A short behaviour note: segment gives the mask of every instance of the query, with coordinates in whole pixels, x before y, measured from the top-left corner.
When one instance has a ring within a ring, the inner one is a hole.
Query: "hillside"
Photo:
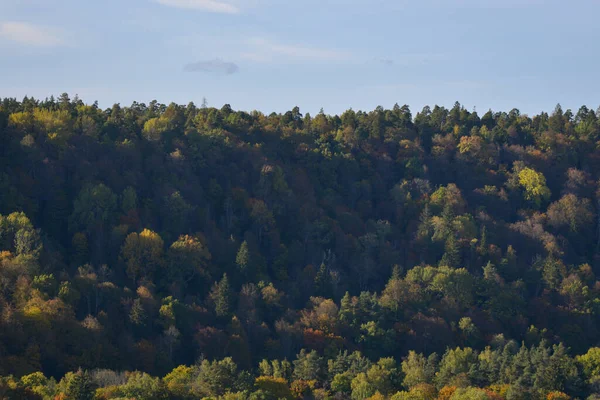
[[[222,397],[228,400],[295,398],[336,399],[537,399],[600,398],[600,240],[598,218],[600,203],[600,114],[584,106],[575,112],[557,107],[551,114],[523,115],[516,109],[479,115],[460,106],[424,108],[414,116],[407,105],[367,112],[349,110],[340,115],[303,115],[297,107],[283,114],[235,111],[227,104],[221,108],[140,103],[103,109],[63,95],[58,99],[3,99],[0,103],[0,370],[0,398],[82,398],[193,399]]]

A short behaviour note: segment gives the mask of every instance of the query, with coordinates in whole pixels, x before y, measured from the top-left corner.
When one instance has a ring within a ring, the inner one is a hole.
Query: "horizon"
[[[10,99],[20,102],[26,99],[32,99],[37,102],[46,102],[52,99],[57,102],[62,95],[67,94],[71,102],[79,100],[84,104],[89,106],[97,104],[98,109],[106,111],[111,109],[115,105],[126,108],[136,104],[146,106],[155,101],[158,105],[167,106],[174,104],[185,107],[192,103],[198,108],[207,108],[220,109],[228,104],[234,112],[240,112],[251,113],[258,112],[267,117],[272,114],[282,115],[298,107],[302,115],[310,114],[312,116],[317,115],[322,111],[313,112],[309,111],[305,112],[300,106],[294,106],[289,109],[280,111],[268,111],[253,109],[238,109],[227,103],[220,105],[212,104],[206,99],[202,99],[200,105],[194,101],[190,101],[181,103],[173,102],[163,102],[153,99],[147,102],[134,100],[131,104],[114,103],[103,106],[96,100],[90,102],[80,97],[75,93],[72,97],[70,93],[65,92],[60,95],[50,95],[43,98],[44,99],[26,95],[21,99],[13,97],[0,97],[0,101],[6,99]],[[515,107],[508,109],[494,109],[478,110],[475,106],[469,110],[465,105],[459,101],[455,101],[451,106],[436,104],[427,104],[417,110],[409,104],[396,103],[390,107],[379,105],[371,109],[355,109],[350,107],[340,112],[334,113],[329,113],[322,108],[323,113],[328,116],[341,116],[344,112],[352,110],[357,113],[370,113],[381,107],[385,110],[392,110],[395,106],[408,107],[413,119],[427,107],[433,110],[436,106],[450,111],[457,103],[464,109],[471,113],[476,113],[481,116],[488,112],[495,114],[500,113],[508,113],[513,110],[519,111],[520,116],[531,117],[545,113],[551,115],[559,105],[563,112],[571,111],[574,116],[582,107],[586,107],[590,111],[600,117],[600,106],[594,107],[587,104],[583,104],[574,108],[564,108],[561,103],[557,103],[551,110],[544,110],[534,113],[527,113]]]

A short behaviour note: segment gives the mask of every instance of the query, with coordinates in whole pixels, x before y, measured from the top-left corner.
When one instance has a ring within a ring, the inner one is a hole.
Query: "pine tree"
[[[349,292],[346,292],[342,299],[341,300],[340,306],[339,317],[340,321],[344,323],[350,323],[350,322],[352,318],[352,301]]]
[[[218,317],[224,317],[229,315],[231,306],[231,301],[232,295],[231,290],[226,273],[220,281],[213,286],[210,296],[212,301],[214,302],[215,312]]]
[[[483,275],[485,280],[488,281],[496,281],[496,283],[499,279],[499,276],[495,267],[491,262],[492,261],[488,261],[488,263],[483,268]]]
[[[481,230],[481,236],[478,249],[478,253],[482,255],[486,255],[487,251],[487,229],[485,225],[484,225]]]
[[[456,215],[452,206],[450,203],[446,203],[444,207],[441,214],[442,218],[447,225],[450,226],[454,220]]]
[[[293,374],[294,379],[309,380],[319,379],[321,377],[323,370],[323,360],[315,350],[308,352],[303,348],[297,356],[297,359],[293,363],[294,367]]]
[[[327,297],[331,297],[332,288],[331,281],[331,277],[327,267],[326,267],[325,263],[322,263],[317,274],[315,278],[315,285],[316,293],[320,296]]]
[[[401,280],[402,268],[398,265],[397,264],[393,266],[391,278],[389,279],[394,280]]]
[[[88,372],[83,370],[79,369],[68,383],[67,388],[67,398],[70,400],[93,400],[95,396],[95,388],[92,380]]]
[[[433,233],[433,227],[431,221],[432,215],[428,204],[426,204],[420,216],[419,220],[420,222],[417,234],[418,239],[430,239]]]
[[[459,266],[461,262],[460,248],[458,243],[454,234],[451,234],[447,239],[445,245],[445,252],[439,265],[453,267],[455,268]]]
[[[240,245],[236,258],[236,263],[240,271],[245,272],[247,272],[250,262],[250,255],[247,242],[245,241]]]

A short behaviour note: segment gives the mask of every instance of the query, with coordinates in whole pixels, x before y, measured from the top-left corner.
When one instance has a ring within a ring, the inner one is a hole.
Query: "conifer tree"
[[[95,396],[95,387],[91,378],[88,372],[81,369],[79,369],[68,383],[67,388],[67,398],[70,400],[93,400]]]
[[[215,308],[215,312],[218,317],[225,317],[229,315],[231,308],[231,299],[232,295],[231,290],[228,279],[226,274],[224,274],[220,282],[214,284],[210,296]]]

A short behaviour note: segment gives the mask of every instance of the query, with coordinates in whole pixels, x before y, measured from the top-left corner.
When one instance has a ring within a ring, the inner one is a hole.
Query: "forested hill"
[[[330,399],[543,399],[600,398],[600,313],[600,241],[597,216],[600,199],[600,115],[587,107],[532,116],[517,111],[475,113],[456,103],[453,108],[426,107],[414,116],[406,105],[366,112],[349,110],[340,115],[303,115],[297,107],[283,114],[234,111],[227,104],[221,108],[137,103],[104,110],[64,95],[57,100],[5,99],[0,102],[0,370],[0,398],[88,399],[95,398],[268,400],[301,398]]]

